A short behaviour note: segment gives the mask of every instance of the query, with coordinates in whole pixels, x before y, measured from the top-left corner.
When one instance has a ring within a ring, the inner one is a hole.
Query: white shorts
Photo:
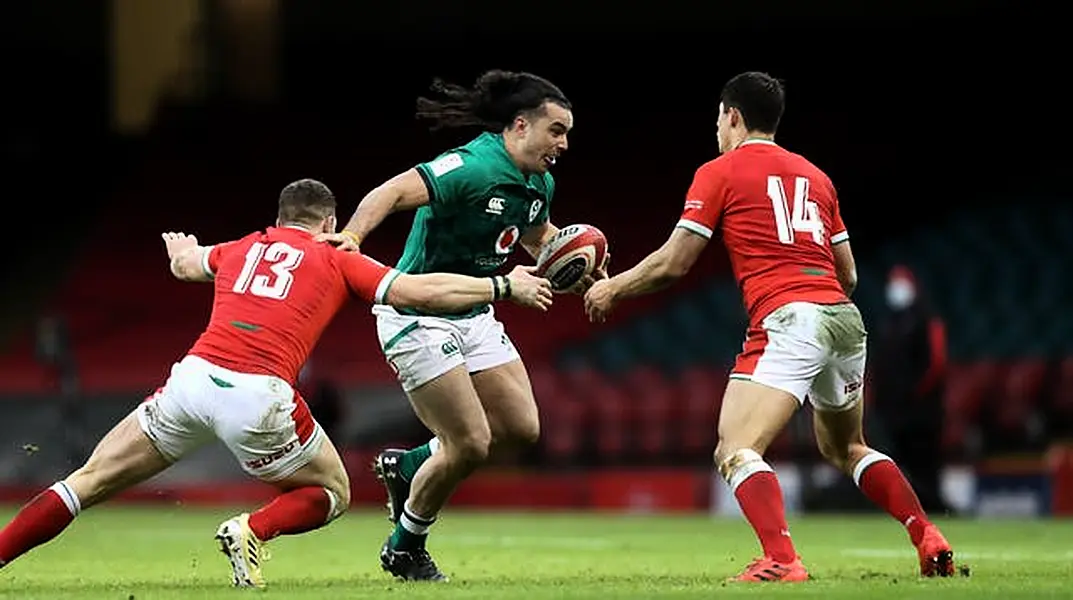
[[[246,472],[262,480],[271,482],[285,478],[310,462],[318,451],[326,436],[311,414],[304,400],[286,381],[274,376],[242,373],[220,367],[196,356],[187,356],[173,366],[167,382],[135,410],[142,429],[165,458],[174,462],[214,439],[219,439],[229,448]]]
[[[738,357],[730,378],[751,380],[793,394],[801,404],[807,398],[817,409],[837,411],[852,408],[861,398],[866,360],[866,332],[858,309],[851,303],[823,305],[794,301],[777,309],[764,319],[760,327],[748,330],[742,353]]]
[[[520,359],[520,355],[506,334],[502,323],[495,319],[493,310],[468,318],[452,319],[428,316],[414,316],[397,313],[392,307],[378,305],[373,308],[381,347],[389,364],[395,372],[404,391],[409,392],[454,368],[464,364],[470,373],[486,370]]]

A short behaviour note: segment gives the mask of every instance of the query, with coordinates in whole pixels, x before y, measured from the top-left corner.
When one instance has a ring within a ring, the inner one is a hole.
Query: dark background
[[[19,3],[4,9],[5,125],[0,131],[8,241],[3,276],[1,391],[14,399],[83,398],[105,395],[122,407],[157,384],[205,324],[209,294],[169,282],[157,233],[171,228],[195,232],[206,242],[236,237],[273,222],[278,189],[300,176],[322,179],[337,193],[343,221],[365,193],[381,181],[468,139],[472,132],[430,133],[413,118],[414,100],[436,76],[469,84],[487,68],[529,70],[556,82],[576,106],[570,150],[556,167],[555,223],[592,222],[608,233],[616,269],[626,268],[663,242],[677,218],[694,169],[716,155],[715,121],[719,90],[728,78],[744,70],[765,70],[786,81],[788,106],[777,141],[820,165],[835,181],[861,270],[859,301],[871,324],[882,312],[881,292],[888,267],[904,261],[919,270],[949,326],[952,355],[963,387],[1004,390],[993,402],[1030,397],[1029,407],[1009,418],[1026,433],[1019,442],[1038,449],[1052,436],[1031,426],[1062,384],[1060,363],[1073,353],[1063,309],[1072,301],[1062,265],[1073,262],[1065,227],[1070,207],[1065,24],[1053,15],[1028,14],[997,3],[710,3],[662,2],[631,7],[618,3],[366,3],[339,1],[241,3],[222,0],[176,3],[197,14],[184,30],[128,1]],[[590,361],[614,381],[629,370],[606,368],[608,348],[639,346],[626,365],[663,364],[638,331],[708,291],[732,306],[726,316],[712,317],[712,353],[701,362],[722,377],[741,341],[740,311],[721,247],[714,243],[696,271],[676,290],[627,306],[609,326],[589,327],[570,298],[536,326],[506,309],[503,316],[533,371],[563,371]],[[329,331],[313,359],[320,379],[342,386],[354,407],[343,443],[374,446],[393,436],[424,437],[383,367],[365,308],[353,308]],[[79,383],[63,389],[35,356],[35,329],[47,314],[66,319]],[[140,86],[118,64],[149,49],[122,39],[122,28],[139,35],[175,39],[154,86]],[[410,218],[395,215],[371,237],[364,250],[388,262],[398,257]],[[1040,363],[1039,390],[1028,395],[1008,381],[1006,364]],[[151,95],[149,116],[134,119],[116,98]],[[951,456],[974,455],[963,430],[946,447]],[[961,416],[960,396],[951,391],[938,411]],[[91,440],[103,423],[82,427]]]

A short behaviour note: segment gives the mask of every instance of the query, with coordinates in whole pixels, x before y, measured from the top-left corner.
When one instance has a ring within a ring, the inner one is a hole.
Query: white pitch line
[[[955,559],[976,560],[999,560],[1019,562],[1066,562],[1073,559],[1073,551],[1053,553],[1025,552],[962,552],[955,550]],[[916,558],[915,554],[912,549],[897,550],[885,548],[851,548],[842,550],[841,555],[871,558]]]

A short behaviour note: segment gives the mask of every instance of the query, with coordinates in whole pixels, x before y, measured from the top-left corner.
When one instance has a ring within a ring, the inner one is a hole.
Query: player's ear
[[[730,124],[732,127],[736,127],[740,125],[744,125],[743,117],[739,109],[732,107],[728,109]]]
[[[519,134],[524,135],[527,131],[529,127],[529,123],[524,115],[517,115],[512,124],[512,128]]]

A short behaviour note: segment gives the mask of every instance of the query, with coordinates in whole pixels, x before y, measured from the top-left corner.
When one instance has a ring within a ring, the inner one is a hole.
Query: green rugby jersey
[[[550,173],[525,175],[519,170],[507,153],[501,134],[483,133],[467,144],[446,152],[430,162],[420,164],[416,167],[429,189],[430,203],[417,209],[404,252],[395,268],[406,273],[448,272],[480,277],[492,276],[506,263],[517,242],[527,229],[547,222],[555,182]],[[487,306],[481,306],[454,317],[469,316],[487,311]]]

